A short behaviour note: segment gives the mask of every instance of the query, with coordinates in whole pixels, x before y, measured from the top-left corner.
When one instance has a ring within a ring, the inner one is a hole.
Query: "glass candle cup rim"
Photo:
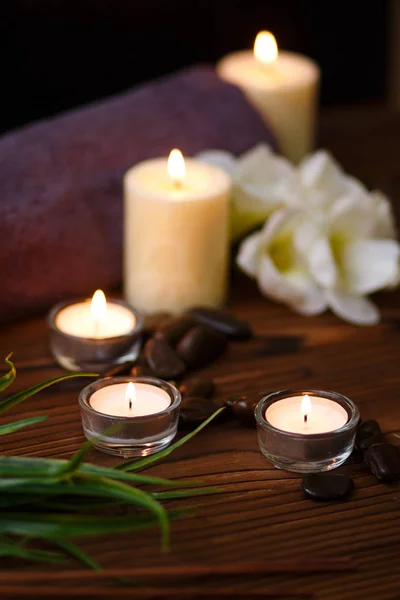
[[[359,420],[360,416],[359,410],[355,403],[347,397],[337,392],[329,390],[321,390],[311,389],[307,390],[301,389],[284,389],[266,395],[259,401],[254,411],[256,421],[258,425],[286,437],[302,440],[305,438],[313,440],[325,439],[327,435],[332,436],[339,436],[355,428]],[[306,395],[323,398],[334,401],[344,408],[348,414],[348,420],[344,425],[337,429],[325,432],[308,434],[289,432],[275,427],[264,416],[267,408],[277,401],[296,396],[304,396]]]
[[[127,421],[131,422],[146,421],[152,418],[171,413],[178,408],[181,402],[181,394],[175,386],[168,382],[154,377],[136,376],[123,376],[121,377],[107,377],[99,379],[89,384],[80,391],[79,398],[79,404],[82,409],[94,415],[99,415],[117,421]],[[126,416],[116,416],[101,412],[93,408],[90,403],[90,397],[99,389],[117,384],[130,383],[144,383],[162,389],[167,392],[171,399],[170,405],[161,411],[146,415],[128,417]]]
[[[56,326],[56,320],[57,314],[69,306],[76,304],[87,302],[89,298],[81,298],[83,297],[72,300],[62,301],[53,306],[48,315],[47,321],[48,325],[51,330],[72,340],[83,340],[87,343],[99,344],[111,341],[123,340],[132,337],[135,333],[139,333],[143,328],[144,319],[142,315],[134,309],[126,302],[122,300],[113,298],[107,298],[107,303],[120,305],[132,312],[135,318],[135,324],[133,328],[126,333],[116,336],[112,336],[104,338],[91,338],[83,336],[78,336],[65,332]]]

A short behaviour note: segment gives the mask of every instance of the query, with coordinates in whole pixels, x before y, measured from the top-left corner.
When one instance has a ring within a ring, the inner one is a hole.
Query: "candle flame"
[[[262,63],[266,64],[274,62],[277,58],[278,54],[278,49],[277,45],[276,40],[273,34],[267,31],[260,31],[256,37],[254,45],[254,54],[257,60],[258,60]]]
[[[301,411],[304,416],[309,416],[312,410],[312,405],[311,398],[307,394],[302,398],[301,405]]]
[[[185,177],[186,171],[185,163],[184,158],[180,150],[174,148],[170,153],[167,166],[168,174],[176,187],[180,187],[182,184]]]
[[[106,298],[102,290],[97,290],[93,295],[91,302],[91,307],[90,311],[92,316],[95,321],[99,321],[104,318],[107,310],[107,305]]]
[[[134,385],[132,381],[127,384],[126,391],[126,400],[129,405],[129,409],[133,408],[132,407],[132,405],[136,400],[136,390]]]

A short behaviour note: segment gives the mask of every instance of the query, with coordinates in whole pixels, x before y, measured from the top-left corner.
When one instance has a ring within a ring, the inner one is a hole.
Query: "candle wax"
[[[59,311],[55,319],[56,326],[64,333],[75,336],[84,338],[103,339],[121,336],[129,333],[134,329],[136,322],[134,314],[126,307],[111,301],[107,301],[107,309],[105,315],[96,321],[91,313],[91,300],[70,305]]]
[[[347,412],[341,405],[334,401],[322,397],[310,396],[312,406],[311,410],[307,416],[307,421],[304,423],[304,415],[301,409],[301,404],[304,396],[293,396],[279,400],[269,406],[265,413],[265,419],[274,427],[280,430],[292,433],[297,433],[306,435],[329,432],[340,428],[346,424],[348,420],[348,416]]]
[[[178,186],[168,174],[167,159],[160,158],[139,163],[126,173],[124,183],[124,286],[127,301],[145,314],[164,312],[178,314],[193,306],[220,306],[225,300],[228,276],[229,245],[228,241],[229,217],[230,177],[221,169],[194,159],[186,159],[186,174]]]
[[[217,72],[221,78],[240,87],[250,101],[271,128],[278,140],[280,148],[284,156],[297,163],[308,153],[312,150],[314,143],[319,74],[319,68],[312,60],[302,55],[283,51],[279,51],[277,58],[271,63],[265,64],[256,59],[252,51],[239,51],[222,58],[217,65]]]
[[[90,404],[93,409],[101,413],[112,416],[123,417],[136,417],[154,414],[164,411],[171,403],[171,399],[168,393],[161,388],[150,384],[138,383],[134,383],[135,391],[135,396],[132,400],[132,409],[129,408],[129,400],[127,397],[127,383],[120,383],[106,386],[94,392],[90,398]]]

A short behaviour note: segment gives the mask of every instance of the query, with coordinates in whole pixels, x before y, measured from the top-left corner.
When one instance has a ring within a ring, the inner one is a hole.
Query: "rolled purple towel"
[[[121,280],[122,244],[122,176],[129,167],[146,158],[167,155],[172,147],[179,147],[188,157],[206,148],[222,148],[238,154],[263,141],[275,145],[274,137],[237,88],[221,81],[210,67],[197,67],[142,86],[118,96],[24,128],[0,138],[0,271],[1,277],[0,322],[44,311],[60,299],[89,294],[99,287],[106,289],[118,286]]]

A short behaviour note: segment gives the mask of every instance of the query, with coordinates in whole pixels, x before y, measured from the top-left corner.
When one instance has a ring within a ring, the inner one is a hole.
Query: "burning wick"
[[[135,385],[131,382],[129,382],[126,389],[126,397],[128,401],[129,409],[130,411],[132,408],[133,402],[136,398]]]
[[[303,413],[304,421],[305,425],[308,421],[308,416],[312,409],[312,405],[310,397],[306,394],[303,398],[301,404],[301,412]]]
[[[99,332],[101,323],[104,318],[106,314],[107,308],[107,304],[105,296],[102,290],[97,290],[94,294],[91,301],[91,306],[90,310],[93,321],[94,338],[99,338]]]
[[[182,188],[186,172],[185,161],[182,154],[180,150],[174,148],[169,155],[167,167],[168,173],[172,181],[175,188],[178,189]]]

